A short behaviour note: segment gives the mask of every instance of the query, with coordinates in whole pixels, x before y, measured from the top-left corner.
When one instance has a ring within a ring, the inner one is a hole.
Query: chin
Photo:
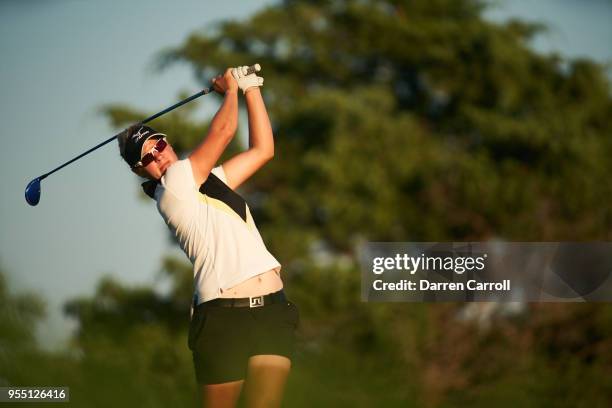
[[[167,171],[167,167],[165,168],[164,169],[159,171],[158,176],[158,180],[165,175]]]

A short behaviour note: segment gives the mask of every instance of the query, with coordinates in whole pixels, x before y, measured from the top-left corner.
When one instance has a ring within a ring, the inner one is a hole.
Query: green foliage
[[[35,293],[23,293],[16,295],[10,293],[4,273],[0,270],[0,382],[2,386],[13,383],[21,384],[26,383],[18,380],[29,378],[30,367],[22,362],[34,360],[38,353],[35,340],[35,326],[44,316],[45,305]]]
[[[608,83],[602,67],[589,61],[564,61],[560,57],[536,55],[525,43],[544,27],[515,21],[496,26],[481,19],[482,1],[413,1],[375,2],[337,1],[333,2],[288,2],[264,10],[244,22],[222,22],[213,33],[192,35],[182,46],[162,54],[162,62],[185,61],[192,65],[200,78],[245,61],[260,61],[267,79],[265,93],[274,123],[278,155],[265,173],[254,178],[251,189],[266,194],[256,212],[273,248],[292,257],[307,253],[308,245],[287,245],[272,236],[289,230],[309,241],[323,239],[340,250],[348,250],[359,235],[372,240],[462,240],[496,236],[521,240],[604,239],[609,236],[610,211],[600,205],[611,194],[609,183],[601,183],[611,169],[609,160],[612,108]]]
[[[162,296],[149,287],[126,288],[111,278],[104,278],[99,284],[96,294],[93,299],[84,298],[72,300],[65,305],[65,313],[80,322],[80,327],[75,339],[81,348],[88,352],[92,341],[94,349],[98,344],[99,339],[108,333],[114,333],[112,341],[120,343],[124,341],[129,341],[133,330],[138,330],[142,326],[163,326],[169,335],[177,336],[182,334],[184,327],[189,321],[188,313],[190,302],[190,295],[181,292],[182,298],[171,296]],[[170,295],[177,295],[176,291]]]
[[[6,280],[3,273],[0,270],[0,355],[4,354],[1,350],[29,349],[34,346],[34,338],[32,328],[38,321],[44,317],[44,303],[34,293],[27,293],[14,296],[9,293]]]
[[[161,68],[177,62],[188,62],[203,85],[225,67],[259,62],[265,79],[264,95],[274,125],[276,158],[251,180],[243,190],[269,249],[282,262],[287,291],[301,309],[300,347],[287,390],[287,406],[578,406],[605,406],[610,399],[612,310],[606,305],[535,305],[516,319],[497,319],[488,332],[456,319],[460,305],[364,304],[359,299],[358,247],[365,241],[429,241],[478,240],[499,237],[514,240],[610,240],[612,214],[608,203],[612,186],[606,181],[611,170],[612,101],[604,67],[587,60],[565,60],[557,55],[538,55],[526,43],[546,27],[514,20],[499,26],[480,17],[485,3],[477,0],[301,1],[286,0],[242,21],[223,21],[211,30],[193,33],[183,44],[160,55]],[[94,298],[71,301],[65,310],[80,323],[73,345],[83,357],[66,365],[84,378],[75,382],[85,406],[110,405],[112,399],[91,385],[99,382],[127,394],[126,401],[135,406],[184,406],[194,388],[185,337],[192,276],[190,266],[175,258],[166,258],[161,273],[172,281],[170,292],[163,296],[149,288],[127,288],[109,279],[102,281]],[[206,133],[207,123],[195,123],[188,106],[152,124],[167,133],[179,154],[192,150]],[[122,105],[104,109],[114,126],[124,126],[147,115]],[[233,145],[222,160],[235,153],[239,146]]]

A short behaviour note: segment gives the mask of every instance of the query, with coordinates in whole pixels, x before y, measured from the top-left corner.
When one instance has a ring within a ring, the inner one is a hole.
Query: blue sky
[[[608,0],[492,0],[491,3],[500,5],[487,11],[486,16],[495,21],[502,21],[510,17],[519,17],[524,20],[542,22],[548,25],[549,30],[535,39],[532,46],[541,52],[559,51],[563,56],[575,58],[589,58],[604,63],[612,63],[612,1]]]
[[[184,1],[177,3],[156,0],[121,2],[57,0],[59,1],[0,2],[0,49],[2,53],[0,72],[2,109],[0,115],[5,146],[0,150],[0,168],[4,177],[0,221],[0,265],[7,274],[11,288],[33,290],[47,300],[50,321],[40,329],[53,339],[65,338],[64,320],[61,315],[61,303],[78,295],[93,294],[100,277],[108,273],[128,284],[151,284],[155,281],[161,258],[170,248],[167,229],[153,205],[138,199],[138,182],[121,160],[115,143],[110,144],[42,181],[41,201],[37,207],[29,207],[24,200],[24,189],[29,180],[48,171],[115,134],[99,111],[104,104],[119,102],[154,112],[174,103],[180,90],[197,91],[198,87],[187,66],[177,66],[162,73],[155,73],[152,67],[158,52],[164,48],[180,44],[192,31],[204,28],[221,19],[246,17],[267,3],[261,0],[224,1],[212,8],[201,1]],[[200,116],[214,108],[220,102],[214,95],[200,99]]]
[[[76,296],[93,294],[97,283],[103,275],[110,274],[126,284],[159,284],[156,273],[161,259],[171,248],[166,227],[151,203],[137,199],[138,183],[120,159],[115,143],[110,144],[43,181],[41,201],[37,207],[29,207],[23,198],[25,185],[33,178],[46,172],[116,133],[98,112],[103,104],[119,102],[154,112],[176,102],[179,90],[194,92],[199,88],[187,66],[175,66],[161,74],[152,70],[156,54],[164,48],[178,45],[193,31],[209,26],[212,22],[230,18],[243,18],[273,1],[255,0],[235,0],[214,3],[190,0],[175,3],[157,0],[120,2],[63,0],[51,1],[0,1],[0,46],[2,61],[0,65],[2,142],[0,164],[3,180],[0,219],[0,266],[7,275],[12,290],[33,290],[47,301],[49,319],[39,330],[49,344],[57,345],[67,338],[69,325],[61,314],[61,303]],[[605,0],[508,0],[486,14],[497,22],[513,16],[547,22],[553,30],[535,41],[533,46],[540,51],[557,50],[567,57],[591,57],[601,62],[612,61],[612,2]],[[199,100],[198,116],[208,115],[218,106],[219,100],[210,96]]]

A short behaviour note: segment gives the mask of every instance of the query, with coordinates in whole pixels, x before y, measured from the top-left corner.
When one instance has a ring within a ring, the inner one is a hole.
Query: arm
[[[236,133],[238,116],[238,102],[237,97],[238,85],[231,73],[231,69],[227,69],[223,77],[216,77],[213,81],[216,92],[225,94],[222,105],[212,120],[208,133],[203,141],[189,156],[195,182],[198,187],[206,180],[210,172],[227,146]]]
[[[225,173],[229,187],[235,189],[250,177],[267,162],[273,158],[274,154],[274,143],[272,130],[269,118],[267,112],[259,87],[252,87],[247,90],[245,95],[248,113],[249,133],[249,149],[233,157],[229,160],[223,163],[223,169]]]

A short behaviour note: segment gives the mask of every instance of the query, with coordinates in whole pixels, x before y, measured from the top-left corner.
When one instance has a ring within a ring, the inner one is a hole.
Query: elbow
[[[275,154],[274,152],[274,148],[272,147],[268,153],[266,157],[267,159],[267,161],[269,161],[273,159]]]
[[[227,126],[229,127],[221,127],[214,129],[212,129],[211,134],[214,134],[219,140],[223,140],[224,143],[227,144],[232,140],[235,135],[237,129]]]
[[[251,148],[252,152],[257,154],[257,159],[256,160],[258,164],[260,167],[262,166],[271,160],[274,156],[274,151],[273,149],[269,149]]]
[[[226,139],[231,140],[235,135],[237,131],[237,124],[233,122],[231,122],[226,124],[222,127],[220,131]]]
[[[274,157],[274,145],[272,144],[268,146],[256,145],[258,146],[251,146],[249,150],[254,154],[255,154],[258,160],[262,165],[269,161]]]
[[[213,133],[218,134],[222,138],[228,142],[235,136],[237,129],[237,124],[232,121],[228,121],[219,126],[215,126],[215,127],[211,129]]]
[[[236,133],[237,129],[235,126],[234,128],[226,129],[223,132],[223,136],[227,143],[231,142],[231,141],[234,137]]]
[[[274,157],[274,148],[272,147],[264,152],[263,155],[263,161],[266,162],[271,161]]]

